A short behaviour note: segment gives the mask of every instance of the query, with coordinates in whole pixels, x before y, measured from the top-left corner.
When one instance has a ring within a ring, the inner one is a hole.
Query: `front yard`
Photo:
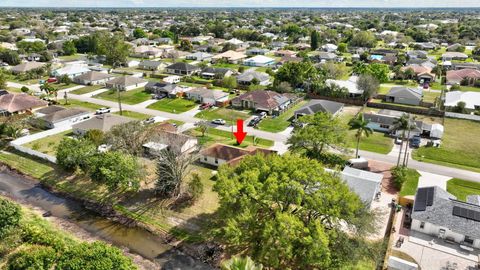
[[[374,132],[367,137],[362,137],[360,141],[359,148],[361,150],[378,153],[383,154],[388,154],[392,150],[393,144],[393,139],[385,134],[380,132]],[[355,130],[349,130],[347,134],[348,134],[347,139],[347,144],[349,148],[356,148],[356,142],[357,140],[355,136]]]
[[[144,120],[151,117],[151,115],[141,113],[132,111],[124,110],[122,112],[122,116],[132,118],[138,120]],[[112,113],[115,114],[120,115],[120,112],[118,111]]]
[[[207,120],[222,119],[223,119],[230,123],[231,119],[235,122],[238,118],[239,119],[245,120],[251,116],[250,112],[231,109],[225,108],[218,108],[214,109],[210,109],[204,110],[196,114],[195,117]]]
[[[101,85],[89,85],[91,86],[87,86],[71,91],[70,93],[78,95],[86,94],[103,88],[105,86]]]
[[[140,103],[148,100],[151,99],[151,94],[147,92],[144,91],[144,86],[139,88],[127,91],[120,91],[120,94],[122,103],[128,104],[132,105]],[[98,98],[106,100],[118,102],[118,96],[117,90],[112,89],[94,96],[94,98]]]
[[[250,145],[254,145],[254,137],[248,134],[240,146],[237,145],[235,136],[229,131],[225,131],[213,128],[209,128],[203,137],[198,127],[194,129],[191,129],[185,132],[187,134],[196,137],[201,145],[205,147],[211,145],[215,143],[220,143],[239,147],[244,148]],[[255,145],[257,146],[266,148],[271,147],[275,144],[273,141],[257,137]]]
[[[258,128],[265,131],[277,133],[282,131],[291,125],[290,119],[294,116],[294,112],[303,106],[308,102],[306,101],[302,101],[293,106],[285,112],[275,118],[269,117],[263,120],[259,123]]]
[[[464,180],[456,178],[453,178],[447,182],[447,191],[453,195],[457,197],[457,199],[462,201],[466,201],[466,197],[469,195],[480,195],[480,183]]]
[[[178,98],[172,99],[169,98],[165,98],[152,104],[147,107],[147,108],[166,112],[173,113],[178,113],[176,114],[182,113],[188,111],[192,109],[197,105],[194,101],[182,98]]]
[[[480,140],[476,139],[480,133],[480,122],[466,120],[446,118],[444,126],[445,130],[443,137],[441,146],[439,148],[431,147],[422,147],[414,151],[412,157],[417,160],[443,165],[480,172]]]
[[[65,100],[59,101],[59,105],[68,108],[79,108],[86,109],[92,111],[94,111],[100,108],[104,107],[104,106],[92,103],[81,101],[68,98],[68,104],[65,104]]]

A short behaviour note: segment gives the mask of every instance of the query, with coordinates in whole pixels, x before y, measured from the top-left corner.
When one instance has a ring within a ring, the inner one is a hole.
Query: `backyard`
[[[67,136],[72,136],[73,134],[71,130],[70,130],[63,132],[45,137],[25,144],[23,146],[48,155],[55,156],[56,152],[56,149],[58,145],[63,138]]]
[[[294,116],[294,112],[303,106],[308,102],[306,101],[302,101],[292,107],[282,114],[274,118],[270,117],[261,121],[257,127],[261,130],[272,132],[280,132],[284,130],[288,127],[289,127],[291,123],[289,120]]]
[[[462,201],[466,201],[466,197],[469,195],[480,195],[480,183],[464,180],[456,178],[453,178],[447,182],[447,191],[453,195],[457,197],[457,199]]]
[[[477,150],[480,149],[480,140],[476,140],[480,131],[480,123],[472,121],[456,119],[446,118],[444,123],[445,131],[443,137],[441,146],[439,148],[431,147],[422,147],[414,151],[412,157],[417,160],[448,166],[480,172],[480,152]]]
[[[237,143],[235,137],[232,132],[220,130],[219,129],[211,128],[208,129],[204,136],[198,128],[195,129],[191,129],[185,132],[186,134],[197,137],[200,144],[204,146],[208,146],[215,143],[220,143],[239,147],[244,148],[250,145],[253,145],[254,137],[248,134],[245,139],[240,146]],[[272,147],[274,143],[273,141],[257,137],[255,140],[256,141],[255,145],[266,148]]]
[[[210,109],[204,110],[196,114],[195,117],[207,120],[222,119],[226,120],[228,122],[232,120],[235,121],[238,119],[240,119],[244,120],[250,117],[251,115],[249,111],[241,111],[232,109],[224,108],[217,108],[213,109]]]
[[[171,99],[169,98],[165,98],[152,104],[147,107],[147,108],[166,112],[173,113],[182,113],[188,111],[192,109],[196,106],[195,102],[191,100],[180,98]]]
[[[147,92],[144,91],[144,86],[139,88],[127,91],[120,91],[120,94],[122,103],[128,104],[132,105],[140,103],[148,100],[151,99],[151,94]],[[118,101],[117,91],[115,90],[110,90],[105,92],[104,92],[94,96],[94,98],[98,98],[111,101]]]

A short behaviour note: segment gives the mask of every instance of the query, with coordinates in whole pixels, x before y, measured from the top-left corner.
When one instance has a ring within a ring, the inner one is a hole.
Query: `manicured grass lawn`
[[[71,91],[70,93],[78,95],[86,94],[100,89],[104,87],[103,85],[90,85],[92,86],[87,86]]]
[[[412,157],[417,160],[443,165],[480,172],[480,140],[476,139],[480,133],[480,122],[465,120],[446,118],[444,126],[445,128],[441,146],[439,148],[429,147],[422,147],[414,151]]]
[[[9,92],[20,93],[22,92],[20,88],[11,87],[7,87],[6,90]]]
[[[441,93],[442,92],[438,92],[424,91],[423,94],[423,101],[426,102],[432,102],[432,103],[437,99],[435,98],[440,97]]]
[[[402,186],[402,187],[399,194],[401,196],[415,195],[418,185],[418,183],[420,175],[416,170],[407,168],[409,169],[407,169],[406,179]]]
[[[61,140],[66,136],[72,136],[73,134],[71,130],[69,130],[64,132],[42,138],[28,143],[23,145],[24,146],[43,153],[48,155],[55,156],[56,153],[56,149]]]
[[[237,145],[235,137],[232,133],[233,132],[225,131],[213,128],[209,128],[203,137],[198,128],[186,131],[187,134],[197,137],[200,144],[206,146],[210,145],[214,143],[219,143],[241,147],[243,148],[249,145],[253,145],[253,136],[247,135],[246,137],[240,146]],[[257,137],[256,145],[262,147],[272,147],[274,143],[273,141]]]
[[[77,84],[72,83],[68,84],[60,83],[56,84],[58,83],[53,83],[51,84],[55,89],[60,90],[71,88],[77,86]]]
[[[457,199],[462,201],[466,201],[466,197],[469,195],[480,195],[480,183],[460,179],[456,178],[453,178],[447,182],[447,191],[453,195],[457,197]]]
[[[82,108],[93,111],[98,109],[104,107],[104,106],[92,103],[81,101],[68,98],[68,104],[66,105],[64,100],[59,101],[59,105],[69,108]]]
[[[41,179],[45,176],[53,172],[54,170],[53,164],[47,162],[39,159],[34,159],[19,152],[14,152],[0,151],[0,162],[5,164],[11,167],[16,169],[22,173],[29,175],[36,178]]]
[[[236,110],[232,109],[222,108],[218,108],[216,109],[212,109],[204,110],[196,114],[195,117],[207,120],[222,119],[223,119],[230,123],[230,120],[236,121],[238,119],[242,119],[244,120],[250,117],[251,115],[250,113],[243,111]]]
[[[136,119],[139,120],[144,120],[151,117],[151,115],[140,113],[132,111],[124,111],[126,110],[122,111],[122,116],[123,116]],[[120,113],[121,112],[117,111],[112,114],[115,114],[120,115]]]
[[[59,56],[58,58],[61,60],[66,61],[70,61],[80,59],[80,56],[81,58],[82,54],[75,54],[73,55],[69,55]]]
[[[480,92],[480,87],[466,86],[460,86],[460,91],[467,91]]]
[[[388,154],[391,150],[393,146],[393,140],[391,137],[387,136],[383,133],[379,132],[374,132],[368,136],[370,137],[362,137],[360,141],[359,148],[361,150],[378,153],[383,154]],[[357,140],[355,137],[355,130],[349,130],[347,140],[348,147],[353,149],[356,148],[356,144]]]
[[[145,101],[151,99],[151,94],[144,91],[144,86],[139,88],[127,91],[121,91],[120,94],[122,103],[129,104],[134,105],[132,104],[137,104]],[[113,101],[118,101],[117,92],[117,91],[112,89],[112,90],[107,91],[94,96],[94,98],[98,98]]]
[[[181,98],[171,99],[169,98],[165,98],[148,106],[147,108],[172,113],[182,113],[188,111],[192,109],[196,106],[195,102],[191,100]]]
[[[280,132],[286,129],[291,123],[290,124],[290,119],[294,116],[294,112],[303,106],[308,102],[306,101],[302,101],[297,104],[296,104],[285,112],[279,116],[275,118],[269,117],[263,120],[259,123],[258,128],[261,130],[272,132]]]

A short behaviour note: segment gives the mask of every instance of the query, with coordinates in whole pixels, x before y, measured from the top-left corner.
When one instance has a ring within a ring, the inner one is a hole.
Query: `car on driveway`
[[[225,125],[226,123],[226,121],[222,119],[215,119],[211,122],[214,124],[221,125]]]
[[[103,107],[105,108],[101,108],[97,110],[96,110],[95,114],[97,115],[106,114],[104,113],[109,113],[111,112],[111,108],[107,107]]]
[[[395,144],[401,145],[400,144],[402,143],[402,139],[399,137],[395,137]]]
[[[420,146],[421,140],[420,136],[413,136],[410,141],[410,146],[414,148],[419,148]]]
[[[145,124],[152,124],[156,122],[155,118],[153,117],[151,117],[146,119],[142,122]]]
[[[204,109],[208,109],[212,107],[212,104],[207,103],[203,103],[205,104],[200,105],[199,109],[204,110]]]
[[[255,117],[249,121],[248,126],[255,126],[263,119],[259,117]]]

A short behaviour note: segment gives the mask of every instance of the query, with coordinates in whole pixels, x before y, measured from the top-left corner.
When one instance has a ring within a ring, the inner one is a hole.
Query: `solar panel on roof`
[[[452,214],[459,217],[466,218],[471,220],[478,221],[480,222],[480,212],[469,209],[463,208],[458,206],[454,206],[453,209]]]
[[[434,193],[434,187],[429,187],[428,189],[427,187],[426,194],[427,192],[426,200],[426,204],[427,206],[431,206],[433,205]]]
[[[415,199],[414,207],[414,211],[424,211],[426,210],[427,202],[427,189],[423,188],[421,188],[417,190],[417,193]]]

